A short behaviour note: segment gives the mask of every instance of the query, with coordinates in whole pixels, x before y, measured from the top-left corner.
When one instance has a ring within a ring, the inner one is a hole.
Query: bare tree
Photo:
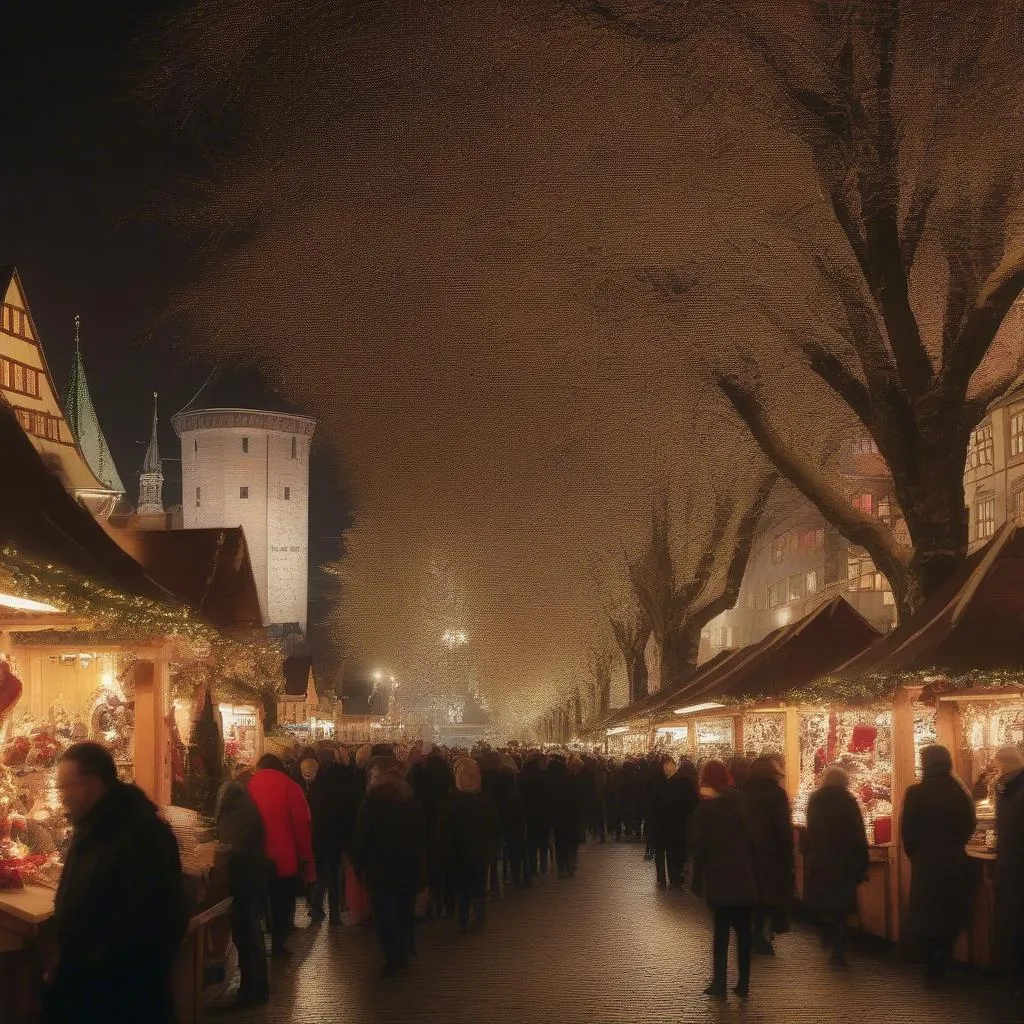
[[[593,645],[587,652],[587,664],[590,681],[589,685],[590,699],[590,719],[596,719],[608,712],[610,705],[612,674],[612,664],[615,654],[610,648]]]
[[[816,230],[799,231],[810,273],[795,269],[781,288],[773,287],[777,325],[826,396],[822,406],[846,405],[870,434],[887,464],[911,543],[903,544],[881,520],[852,506],[842,487],[809,458],[804,428],[784,422],[750,360],[717,373],[717,382],[767,457],[850,541],[864,547],[890,582],[901,615],[910,613],[963,563],[968,543],[962,479],[970,432],[1021,370],[1017,358],[995,358],[997,333],[1024,285],[1024,244],[1020,216],[1021,155],[1012,139],[1022,105],[1017,5],[996,2],[926,3],[909,0],[805,0],[772,8],[749,0],[691,3],[682,19],[676,6],[624,1],[590,7],[590,14],[655,47],[682,46],[692,56],[694,38],[703,33],[752,57],[748,66],[722,61],[747,107],[762,107],[769,86],[762,128],[780,120],[781,135],[801,142],[807,159],[792,166],[822,198]],[[837,312],[817,322],[797,321],[793,313],[820,292]],[[793,220],[783,216],[775,227],[790,237]]]
[[[610,617],[610,624],[614,638],[625,663],[628,685],[628,702],[632,703],[648,695],[648,677],[645,653],[652,631],[651,622],[642,604],[637,602],[635,606],[625,609]]]
[[[750,491],[724,489],[713,496],[714,506],[711,516],[691,520],[690,528],[678,547],[673,544],[670,503],[667,497],[653,510],[650,537],[641,555],[629,565],[629,579],[661,654],[663,687],[682,680],[695,669],[702,628],[723,611],[735,606],[758,524],[778,476],[773,472],[764,473]]]

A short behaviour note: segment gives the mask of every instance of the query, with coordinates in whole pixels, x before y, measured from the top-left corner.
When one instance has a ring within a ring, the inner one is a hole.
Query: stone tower
[[[158,432],[157,393],[153,392],[153,410],[151,434],[139,480],[139,496],[137,512],[141,515],[158,515],[164,513],[162,494],[164,479],[162,471],[162,462],[159,451]]]
[[[171,420],[181,441],[183,526],[189,528],[242,526],[245,533],[265,626],[297,625],[305,633],[308,595],[308,508],[310,444],[317,421],[299,414],[239,408],[190,408],[177,413]]]

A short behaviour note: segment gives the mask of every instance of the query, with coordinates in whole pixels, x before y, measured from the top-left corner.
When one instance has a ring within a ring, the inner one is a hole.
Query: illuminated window
[[[201,488],[196,486],[195,493],[195,503],[196,507],[200,507],[201,503]]]
[[[874,498],[872,494],[868,493],[860,493],[852,496],[851,503],[854,507],[867,514],[872,514],[874,507]]]
[[[249,499],[249,488],[246,486],[242,486],[240,489],[240,499]]]
[[[870,557],[866,556],[853,556],[848,558],[848,590],[852,591],[863,590],[869,591],[874,590],[883,590],[885,581],[882,574],[878,573]]]
[[[817,592],[818,588],[818,577],[817,570],[811,570],[806,573],[805,582],[806,594],[813,594]]]
[[[787,581],[784,579],[771,584],[768,588],[767,604],[769,609],[772,609],[786,603],[786,593]]]
[[[1011,456],[1018,456],[1024,454],[1024,411],[1020,411],[1011,416],[1010,423],[1010,452]]]
[[[13,363],[12,386],[13,390],[24,393],[25,388],[24,373],[24,368],[21,364]]]
[[[241,441],[242,453],[248,453],[249,449],[249,437],[242,437]]]
[[[878,454],[878,449],[877,444],[870,435],[863,435],[854,442],[853,447],[854,451],[861,454]]]
[[[297,438],[293,436],[291,440],[291,458],[296,460],[297,456]]]
[[[791,601],[801,600],[805,595],[804,589],[805,585],[805,575],[801,573],[789,577],[788,588],[788,600]]]
[[[995,525],[995,497],[988,497],[975,503],[975,529],[974,533],[975,539],[984,539],[993,536]]]
[[[1019,487],[1014,492],[1012,496],[1013,510],[1014,517],[1018,523],[1024,523],[1024,487]]]
[[[788,553],[789,545],[789,534],[780,534],[772,539],[771,546],[771,558],[772,564],[779,564],[784,561]]]
[[[886,525],[891,525],[892,518],[891,507],[891,502],[888,497],[884,497],[878,500],[876,512],[879,519],[883,521]]]
[[[973,469],[993,465],[993,455],[994,447],[992,426],[990,422],[981,426],[971,432],[968,450],[968,466]]]

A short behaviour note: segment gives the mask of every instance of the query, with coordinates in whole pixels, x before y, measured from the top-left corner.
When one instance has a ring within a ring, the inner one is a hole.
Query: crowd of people
[[[693,762],[661,753],[618,759],[560,749],[449,750],[422,741],[409,746],[320,744],[279,757],[270,753],[223,785],[215,808],[218,839],[226,851],[232,904],[231,929],[239,960],[239,1004],[256,1005],[269,999],[266,934],[272,956],[285,957],[303,893],[310,924],[374,923],[388,977],[405,972],[416,947],[416,918],[446,918],[465,931],[484,925],[488,896],[507,886],[530,887],[540,873],[572,878],[582,842],[636,841],[653,864],[657,888],[689,889],[707,902],[713,917],[712,978],[704,994],[725,999],[730,935],[736,934],[737,996],[749,996],[753,955],[775,956],[774,936],[787,931],[794,898],[794,829],[780,761],[772,756]],[[172,831],[139,789],[119,782],[109,753],[96,743],[72,745],[59,764],[58,785],[74,831],[56,901],[56,955],[44,981],[49,1021],[172,1021],[169,970],[185,928],[181,866]],[[901,817],[902,842],[913,868],[908,922],[921,945],[930,982],[941,983],[968,910],[970,877],[964,848],[975,828],[974,802],[955,774],[948,749],[934,744],[922,750],[922,780],[908,789]],[[801,838],[804,866],[803,906],[818,920],[834,966],[845,967],[846,927],[870,864],[864,822],[844,769],[831,765],[810,797]],[[1016,747],[999,751],[997,925],[1015,954],[1017,985],[1024,984],[1024,760]]]

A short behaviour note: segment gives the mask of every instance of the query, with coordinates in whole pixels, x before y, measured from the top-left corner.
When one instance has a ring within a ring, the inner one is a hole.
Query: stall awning
[[[914,671],[933,671],[956,675],[977,671],[1024,669],[1024,530],[1013,521],[1004,525],[987,546],[971,556],[959,572],[912,616],[879,644],[842,664],[834,674],[846,677]]]
[[[677,696],[678,706],[704,702],[748,698],[763,700],[784,700],[787,692],[800,688],[829,673],[879,640],[880,633],[842,597],[836,597],[816,609],[799,621],[775,631],[758,643],[737,653],[746,653],[746,657],[732,659],[715,670],[698,673]]]

